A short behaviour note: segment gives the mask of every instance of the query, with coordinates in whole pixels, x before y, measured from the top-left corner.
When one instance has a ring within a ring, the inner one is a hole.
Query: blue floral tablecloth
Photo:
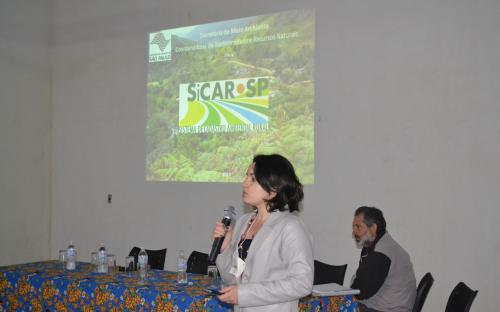
[[[215,297],[208,295],[205,290],[209,283],[206,276],[194,274],[188,274],[189,284],[180,287],[176,282],[176,273],[167,271],[153,270],[149,272],[147,283],[141,283],[135,273],[118,272],[114,274],[103,274],[92,272],[92,266],[88,263],[79,262],[75,271],[66,271],[58,261],[44,261],[38,262],[0,267],[0,311],[181,311],[233,311],[233,306],[221,302]],[[299,305],[300,311],[354,312],[358,310],[356,301],[350,296],[324,297],[316,297],[308,296],[300,300]]]

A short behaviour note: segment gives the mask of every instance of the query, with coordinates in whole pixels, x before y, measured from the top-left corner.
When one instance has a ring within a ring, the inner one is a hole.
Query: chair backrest
[[[450,295],[447,303],[445,312],[468,312],[478,292],[477,290],[473,290],[464,283],[463,282],[459,282],[452,291]]]
[[[148,265],[152,268],[150,269],[163,270],[164,268],[165,260],[166,256],[167,248],[163,248],[165,249],[153,250],[146,249],[146,253],[148,254]],[[137,265],[138,259],[138,255],[140,251],[140,247],[133,247],[130,252],[129,255],[134,257],[135,264]]]
[[[420,312],[425,302],[427,296],[430,289],[433,284],[434,280],[431,273],[427,272],[422,278],[419,283],[417,289],[417,291],[415,301],[412,311],[413,312]]]
[[[330,283],[336,283],[340,285],[343,285],[347,264],[341,265],[333,265],[327,264],[317,260],[314,260],[314,285]]]
[[[187,263],[187,272],[190,273],[204,274],[205,275],[207,274],[208,260],[208,254],[197,251],[192,251],[192,252],[189,257]]]

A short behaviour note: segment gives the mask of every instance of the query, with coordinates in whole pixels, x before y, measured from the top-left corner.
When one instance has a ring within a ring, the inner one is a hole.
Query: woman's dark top
[[[243,261],[245,261],[248,253],[248,250],[252,241],[252,239],[244,239],[240,240],[239,245],[240,246],[238,250],[239,256]]]

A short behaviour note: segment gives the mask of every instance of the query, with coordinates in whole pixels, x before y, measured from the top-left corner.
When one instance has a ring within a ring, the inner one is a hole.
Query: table
[[[66,271],[58,260],[37,262],[0,267],[0,311],[181,311],[215,311],[220,312],[233,311],[233,306],[221,302],[215,297],[208,295],[204,289],[209,283],[207,276],[196,274],[188,274],[189,285],[179,286],[176,282],[176,272],[153,270],[148,273],[148,280],[146,284],[142,284],[135,273],[118,272],[114,274],[103,274],[92,272],[92,267],[89,263],[79,262],[75,271]],[[299,305],[300,311],[354,312],[358,311],[357,304],[352,296],[320,297],[308,296],[300,300]]]

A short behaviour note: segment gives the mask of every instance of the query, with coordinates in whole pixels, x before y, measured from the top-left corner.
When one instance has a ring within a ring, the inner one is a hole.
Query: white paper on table
[[[351,295],[355,295],[360,293],[360,290],[347,287],[334,283],[327,283],[329,284],[314,285],[313,287],[312,294],[316,296],[334,296]]]

